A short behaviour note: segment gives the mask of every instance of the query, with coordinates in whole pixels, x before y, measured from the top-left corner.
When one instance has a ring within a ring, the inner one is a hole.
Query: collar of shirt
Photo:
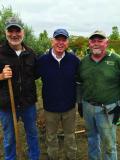
[[[59,59],[53,51],[53,50],[52,48],[52,52],[51,52],[53,57],[59,62],[61,61],[61,58],[62,60],[65,55],[65,53],[64,51],[60,58]]]
[[[22,51],[23,50],[19,50],[15,51],[17,55],[17,56],[21,56],[20,55]]]

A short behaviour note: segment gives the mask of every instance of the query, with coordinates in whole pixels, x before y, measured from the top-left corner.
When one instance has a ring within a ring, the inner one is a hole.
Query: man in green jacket
[[[112,53],[106,50],[108,46],[108,40],[105,34],[101,31],[95,31],[94,33],[90,35],[89,40],[89,52],[82,61],[79,70],[79,82],[81,83],[82,87],[82,94],[83,114],[83,118],[84,116],[87,131],[88,139],[88,159],[91,160],[100,160],[101,158],[101,154],[100,141],[103,147],[103,154],[104,160],[117,160],[116,137],[116,124],[119,118],[120,114],[120,108],[119,104],[120,96],[120,56],[114,53]]]

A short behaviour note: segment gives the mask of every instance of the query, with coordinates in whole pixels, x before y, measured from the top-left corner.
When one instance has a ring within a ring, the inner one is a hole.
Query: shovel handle
[[[19,160],[21,160],[20,145],[19,135],[18,126],[17,118],[16,113],[15,104],[13,90],[12,83],[11,79],[8,79],[8,84],[10,99],[11,103],[11,107],[13,118],[14,127],[16,142],[16,149],[17,157],[19,157]]]

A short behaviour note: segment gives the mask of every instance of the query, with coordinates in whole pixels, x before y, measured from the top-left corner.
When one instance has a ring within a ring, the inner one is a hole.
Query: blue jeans
[[[83,113],[85,121],[87,131],[88,139],[88,159],[91,160],[101,160],[101,149],[100,145],[104,146],[103,147],[103,159],[106,160],[117,160],[117,156],[116,141],[116,127],[113,123],[112,125],[113,115],[108,115],[104,113],[104,111],[101,106],[94,106],[87,102],[83,101]],[[108,112],[113,109],[116,105],[115,103],[111,104],[106,106],[108,111]]]
[[[23,121],[26,134],[27,142],[28,146],[29,158],[31,160],[39,160],[40,152],[38,138],[36,123],[36,110],[35,105],[33,105],[28,107],[27,107],[23,110],[18,110],[16,111],[17,115],[17,118],[21,117],[22,121]],[[16,148],[15,139],[14,128],[12,115],[10,110],[8,111],[4,111],[0,110],[0,121],[1,121],[4,133],[4,139],[3,143],[4,143],[5,156],[5,160],[16,160]]]

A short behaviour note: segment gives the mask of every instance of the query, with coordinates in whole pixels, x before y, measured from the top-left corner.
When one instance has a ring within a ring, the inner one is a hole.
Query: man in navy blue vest
[[[48,155],[50,160],[58,160],[58,146],[57,131],[59,122],[61,122],[63,128],[64,134],[64,143],[66,160],[75,160],[76,158],[76,151],[77,149],[75,139],[75,117],[76,113],[75,109],[76,95],[76,75],[79,63],[79,60],[75,55],[68,52],[66,50],[68,47],[69,39],[68,41],[69,36],[68,32],[64,29],[56,29],[53,35],[52,43],[52,47],[49,51],[49,52],[38,58],[38,72],[42,80],[43,84],[42,92],[43,100],[43,104],[46,122],[46,127],[47,149]]]

